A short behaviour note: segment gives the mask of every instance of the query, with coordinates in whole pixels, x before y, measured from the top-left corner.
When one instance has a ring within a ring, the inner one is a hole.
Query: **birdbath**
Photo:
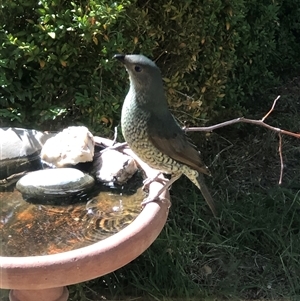
[[[55,254],[39,256],[15,257],[0,257],[0,288],[5,289],[10,289],[9,297],[10,301],[34,301],[38,300],[49,301],[67,301],[69,293],[66,286],[90,280],[104,275],[114,271],[129,263],[145,251],[154,241],[161,231],[166,221],[170,204],[168,201],[160,201],[147,204],[133,222],[117,233],[105,239],[92,244],[88,246],[73,250]],[[150,168],[150,167],[139,161],[140,166],[145,172],[147,176],[151,178],[155,176],[157,172]],[[155,194],[163,185],[158,181],[150,183],[149,190],[149,194]],[[169,194],[167,191],[161,195],[164,200],[169,200]],[[134,154],[128,149],[126,153],[138,160]]]

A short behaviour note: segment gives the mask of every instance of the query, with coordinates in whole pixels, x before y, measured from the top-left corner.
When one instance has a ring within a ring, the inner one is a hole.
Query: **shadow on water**
[[[70,198],[62,198],[36,200],[32,199],[24,199],[21,193],[15,189],[12,191],[0,192],[0,256],[31,256],[53,254],[71,250],[86,246],[115,234],[132,222],[141,211],[141,202],[146,195],[142,190],[142,178],[140,174],[136,174],[124,187],[110,187],[99,184],[96,184],[93,189],[83,194],[79,194]]]

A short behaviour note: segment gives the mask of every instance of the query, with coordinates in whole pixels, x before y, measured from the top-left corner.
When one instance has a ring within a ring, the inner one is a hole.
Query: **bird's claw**
[[[163,185],[165,184],[165,180],[161,178],[160,179],[160,175],[163,173],[159,173],[155,176],[150,178],[150,177],[145,179],[143,182],[143,188],[142,186],[143,191],[149,191],[149,188],[150,184],[156,181],[162,183]]]
[[[150,197],[150,196],[146,198],[142,201],[141,206],[142,204],[142,208],[144,208],[146,204],[150,203],[151,202],[161,202],[166,203],[164,202],[168,203],[168,210],[171,206],[171,202],[170,199],[162,197],[156,197],[158,196],[152,197]]]

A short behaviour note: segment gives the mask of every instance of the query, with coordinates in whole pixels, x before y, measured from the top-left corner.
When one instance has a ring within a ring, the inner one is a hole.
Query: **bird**
[[[170,174],[171,178],[159,191],[156,195],[150,199],[146,199],[141,203],[144,205],[151,201],[155,201],[160,194],[167,189],[183,174],[198,187],[210,208],[214,216],[217,217],[217,213],[213,199],[205,183],[203,175],[210,175],[208,168],[202,161],[200,153],[192,143],[169,110],[166,96],[164,90],[162,76],[160,70],[154,62],[142,54],[117,54],[113,57],[124,64],[129,75],[130,85],[129,90],[123,103],[121,114],[121,127],[123,136],[128,145],[135,154],[146,164],[164,174]]]

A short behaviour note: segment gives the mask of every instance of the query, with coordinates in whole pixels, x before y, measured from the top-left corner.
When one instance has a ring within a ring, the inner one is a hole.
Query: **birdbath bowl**
[[[169,202],[164,202],[160,201],[148,203],[138,215],[133,222],[117,233],[109,237],[90,245],[73,250],[50,255],[17,257],[12,257],[0,256],[0,288],[5,289],[10,289],[9,297],[10,301],[35,301],[39,300],[48,301],[67,301],[69,293],[65,286],[82,282],[99,277],[114,271],[129,263],[145,251],[154,241],[162,230],[167,218],[169,206]],[[156,193],[162,186],[161,182],[155,181],[150,184],[149,191],[150,195]],[[139,161],[139,163],[148,177],[153,177],[156,173],[153,169]],[[128,149],[127,154],[137,159],[132,152]],[[169,194],[165,192],[162,197],[169,200]]]

